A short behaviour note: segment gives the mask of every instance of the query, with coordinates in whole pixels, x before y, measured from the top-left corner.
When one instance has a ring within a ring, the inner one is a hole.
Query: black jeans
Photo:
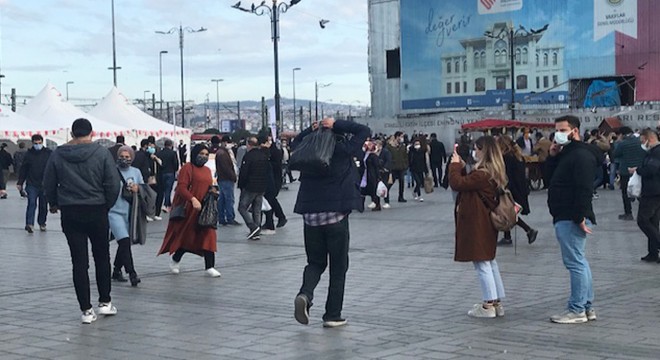
[[[432,163],[431,165],[431,169],[434,181],[434,187],[438,187],[440,182],[442,182],[443,176],[443,166],[442,162],[438,162],[436,163]]]
[[[391,172],[393,180],[393,181],[397,181],[399,185],[399,195],[398,199],[400,200],[404,199],[404,177],[406,170],[392,170]],[[388,184],[388,194],[386,198],[385,199],[385,203],[389,203],[390,199],[390,191],[389,191],[393,185],[394,184]]]
[[[518,219],[516,225],[520,227],[527,233],[531,230],[532,230],[530,226],[521,219],[523,218],[518,217]],[[511,239],[511,231],[505,231],[504,234],[504,238],[507,239]]]
[[[299,293],[306,295],[311,303],[314,291],[320,280],[321,276],[328,265],[329,257],[330,274],[328,294],[323,317],[323,321],[341,319],[341,313],[343,306],[345,279],[349,263],[348,253],[349,249],[349,226],[348,216],[336,224],[314,227],[304,224],[304,242],[308,265],[304,268],[303,283]]]
[[[131,240],[128,238],[124,238],[117,241],[118,246],[114,262],[114,267],[116,271],[120,271],[123,266],[125,270],[129,275],[135,275],[136,273],[133,260],[131,246]]]
[[[422,172],[412,172],[412,176],[414,180],[415,184],[415,186],[413,192],[416,196],[421,197],[421,189],[424,185],[424,173]]]
[[[660,196],[655,196],[653,197],[643,197],[639,199],[639,210],[637,218],[637,223],[639,227],[648,239],[648,253],[652,256],[657,256],[660,245]]]
[[[70,206],[61,208],[61,221],[62,229],[67,239],[68,245],[70,250],[73,268],[73,281],[80,309],[84,311],[92,308],[90,297],[89,271],[88,238],[91,243],[92,252],[95,264],[96,278],[100,303],[111,302],[111,273],[110,268],[108,210],[103,206]]]
[[[627,214],[632,214],[632,207],[631,200],[628,196],[627,192],[628,184],[630,179],[630,175],[626,176],[621,175],[620,178],[620,182],[623,202],[624,208],[624,213]]]
[[[215,253],[213,252],[204,250],[204,251],[205,269],[209,269],[215,267]],[[176,262],[180,262],[182,258],[185,253],[189,252],[189,251],[181,248],[176,251],[172,257],[172,259]]]

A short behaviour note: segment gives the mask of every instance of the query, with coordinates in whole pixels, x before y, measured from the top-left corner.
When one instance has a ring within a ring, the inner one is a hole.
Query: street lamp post
[[[212,79],[211,81],[216,83],[216,114],[217,128],[219,132],[220,130],[220,113],[219,94],[219,83],[225,80],[223,79]]]
[[[108,68],[109,70],[113,70],[113,83],[116,88],[117,84],[117,70],[122,68],[121,67],[117,67],[116,56],[116,52],[115,29],[115,19],[114,4],[114,0],[111,0],[112,23],[112,46],[113,66]]]
[[[315,85],[315,118],[317,122],[319,120],[318,113],[318,98],[319,88],[323,88],[328,87],[333,84],[332,83],[324,84],[319,84],[316,80]]]
[[[143,93],[143,111],[146,112],[148,112],[147,111],[146,94],[152,92],[149,90],[144,90]]]
[[[207,30],[206,28],[202,27],[196,30],[189,27],[184,28],[181,24],[178,28],[174,27],[167,31],[156,31],[156,33],[161,34],[172,34],[178,30],[179,36],[180,60],[180,66],[181,88],[181,105],[182,127],[185,127],[185,108],[184,85],[184,66],[183,59],[184,37],[184,31],[190,33],[202,32]]]
[[[162,87],[163,87],[162,82],[162,55],[167,53],[169,52],[164,50],[159,52],[159,88],[160,108],[159,115],[162,119],[163,106],[163,104]]]
[[[293,128],[295,132],[296,126],[296,93],[295,89],[296,87],[295,76],[295,72],[301,70],[300,66],[292,69],[293,79],[293,110],[294,108],[293,115]],[[302,124],[302,120],[301,118],[301,122]]]
[[[516,91],[515,87],[516,83],[515,74],[515,41],[516,37],[521,37],[526,38],[530,36],[534,36],[539,35],[548,29],[548,24],[538,30],[531,29],[528,31],[524,26],[520,25],[519,28],[514,30],[513,23],[509,28],[502,28],[498,34],[494,34],[490,31],[486,31],[483,35],[489,38],[503,40],[507,40],[509,44],[511,79],[511,120],[515,120],[516,117],[515,112],[515,95]]]
[[[66,84],[66,99],[68,102],[69,98],[69,85],[74,84],[74,82],[72,81],[67,81]]]
[[[279,64],[278,53],[279,31],[279,18],[281,14],[285,13],[293,6],[299,3],[302,0],[291,0],[289,4],[282,2],[278,4],[278,0],[272,0],[272,6],[267,5],[265,0],[257,6],[253,3],[249,9],[241,7],[240,1],[231,7],[239,10],[255,14],[259,16],[268,15],[271,21],[271,27],[274,57],[275,94],[275,111],[277,128],[281,131],[282,127],[281,110],[279,86]]]

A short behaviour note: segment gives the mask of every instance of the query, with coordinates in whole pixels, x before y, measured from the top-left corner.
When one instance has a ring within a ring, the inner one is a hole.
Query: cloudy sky
[[[164,50],[170,53],[163,55],[163,98],[174,102],[180,98],[180,64],[178,34],[158,35],[155,30],[167,31],[180,24],[196,29],[204,26],[209,31],[184,35],[184,62],[186,97],[202,103],[208,95],[213,102],[216,96],[216,86],[210,79],[219,78],[225,79],[220,85],[220,101],[250,100],[274,96],[273,54],[269,17],[260,17],[230,8],[238,0],[115,0],[116,37],[117,47],[118,87],[128,98],[143,99],[145,89],[158,94],[159,84],[159,51]],[[49,80],[64,94],[67,80],[75,83],[69,86],[70,98],[101,99],[112,87],[112,63],[111,0],[0,0],[0,72],[6,76],[2,81],[2,100],[13,86],[19,95],[34,96]],[[333,84],[322,90],[318,100],[349,103],[359,101],[364,104],[370,102],[367,62],[367,0],[303,0],[281,17],[280,65],[280,92],[283,97],[292,97],[292,67],[302,67],[301,71],[296,72],[296,98],[314,98],[314,81]],[[329,19],[326,29],[319,28],[320,19]],[[242,1],[248,7],[252,2]]]

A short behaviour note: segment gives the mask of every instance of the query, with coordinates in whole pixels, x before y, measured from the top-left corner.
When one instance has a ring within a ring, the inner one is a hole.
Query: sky
[[[238,0],[115,0],[116,49],[117,55],[117,85],[122,93],[131,99],[142,99],[147,90],[159,97],[159,51],[169,51],[162,56],[163,96],[164,101],[180,101],[180,63],[178,29],[179,24],[193,29],[208,28],[205,32],[184,34],[184,70],[185,98],[201,103],[209,97],[211,102],[216,100],[216,85],[210,79],[223,79],[219,86],[220,101],[254,100],[274,97],[273,47],[269,18],[239,11],[230,7]],[[64,94],[69,80],[69,96],[73,99],[102,99],[113,86],[112,61],[112,41],[111,0],[0,0],[0,73],[6,76],[2,80],[2,102],[6,104],[5,94],[15,87],[19,96],[35,96],[49,81]],[[293,98],[292,68],[299,66],[302,70],[296,72],[296,99],[314,99],[316,82],[333,85],[320,90],[319,101],[352,104],[369,104],[367,0],[303,0],[281,16],[279,52],[280,72],[280,93],[282,97]],[[169,35],[156,34],[155,31],[167,31],[175,27],[177,31]],[[318,24],[321,19],[331,20],[323,30]],[[252,2],[242,1],[243,7],[249,7]]]
[[[546,24],[550,25],[544,33],[539,45],[564,45],[565,67],[566,71],[571,71],[570,78],[584,78],[610,75],[615,72],[614,61],[614,34],[612,33],[597,41],[593,41],[593,24],[594,2],[585,0],[576,1],[556,0],[547,0],[523,1],[522,10],[484,15],[478,15],[476,0],[402,0],[402,82],[408,89],[401,94],[406,99],[430,98],[440,96],[442,86],[440,57],[445,53],[464,53],[459,40],[482,37],[484,32],[496,22],[513,22],[516,26],[523,25],[528,29],[538,29]],[[443,45],[438,47],[439,31],[427,33],[430,11],[451,25],[451,31],[446,30]]]

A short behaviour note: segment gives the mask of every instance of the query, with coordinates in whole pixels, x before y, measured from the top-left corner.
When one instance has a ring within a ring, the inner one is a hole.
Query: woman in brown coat
[[[181,205],[185,207],[185,219],[169,221],[168,226],[159,255],[167,252],[173,254],[170,266],[171,272],[177,275],[180,271],[180,260],[187,251],[204,257],[206,273],[213,278],[222,276],[215,268],[215,253],[217,249],[217,240],[216,229],[208,227],[200,227],[197,223],[198,216],[202,207],[201,203],[208,191],[212,190],[213,179],[210,169],[205,166],[209,156],[209,150],[204,144],[198,144],[191,150],[191,162],[185,164],[181,169],[178,176],[178,181],[172,205],[174,209]]]
[[[455,261],[464,262],[471,261],[477,271],[483,295],[483,304],[476,304],[467,314],[474,317],[492,318],[504,315],[503,307],[500,301],[505,296],[502,282],[495,256],[496,252],[497,232],[494,228],[490,219],[490,210],[497,202],[498,191],[506,187],[507,182],[502,155],[493,137],[484,135],[475,142],[473,156],[476,161],[475,169],[467,175],[465,168],[465,164],[454,150],[449,169],[449,183],[452,189],[458,192],[455,211],[456,236],[455,241]]]

